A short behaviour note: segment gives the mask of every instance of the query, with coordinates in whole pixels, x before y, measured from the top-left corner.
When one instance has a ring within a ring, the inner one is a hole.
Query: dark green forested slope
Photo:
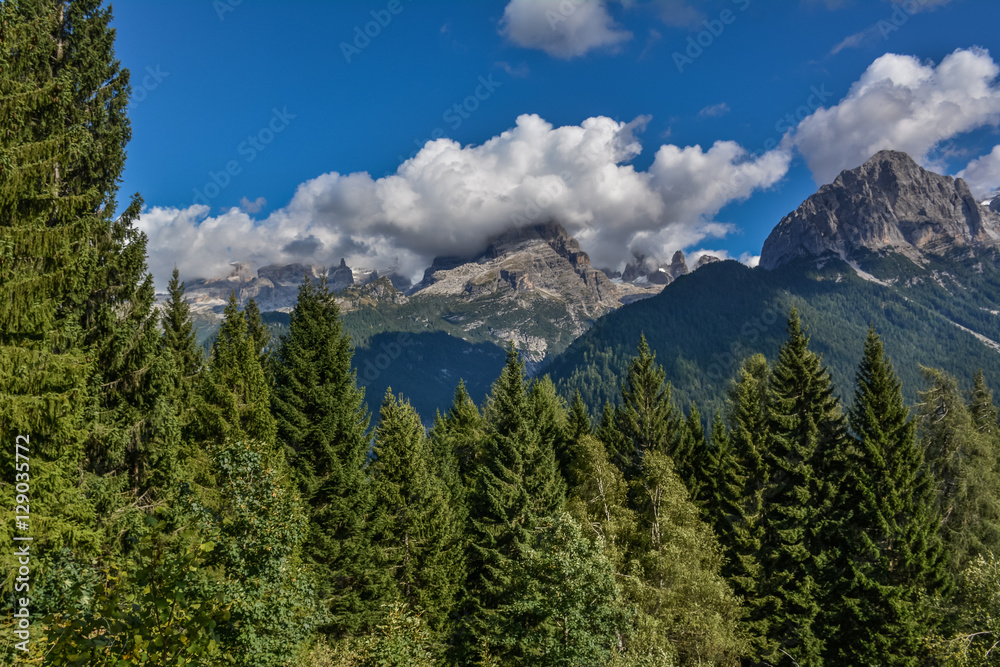
[[[697,402],[702,408],[718,407],[722,392],[741,360],[757,352],[773,357],[783,337],[783,314],[795,305],[808,326],[815,350],[822,355],[838,387],[849,387],[862,352],[859,344],[871,324],[881,332],[887,353],[892,358],[903,381],[906,401],[913,403],[920,380],[920,365],[939,367],[967,379],[981,367],[994,384],[1000,379],[1000,354],[954,323],[979,332],[994,340],[1000,339],[1000,317],[988,311],[1000,310],[1000,271],[996,259],[971,261],[952,256],[922,270],[905,260],[885,259],[870,269],[884,276],[901,276],[895,284],[885,285],[862,279],[843,262],[833,262],[820,269],[800,264],[769,272],[730,262],[712,264],[669,285],[660,295],[608,314],[546,368],[566,396],[578,390],[592,411],[615,398],[630,355],[644,333],[676,388],[675,395],[681,403]]]

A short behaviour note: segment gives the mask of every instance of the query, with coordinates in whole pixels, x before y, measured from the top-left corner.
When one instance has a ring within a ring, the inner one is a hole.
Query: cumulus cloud
[[[240,207],[244,212],[252,214],[257,213],[265,207],[267,202],[265,198],[259,197],[255,200],[251,201],[246,197],[242,197],[240,203]]]
[[[971,161],[966,168],[959,172],[957,176],[965,179],[973,193],[976,197],[982,200],[996,195],[1000,187],[1000,144],[988,154]]]
[[[747,199],[754,191],[772,186],[786,174],[791,154],[779,149],[754,158],[735,142],[719,141],[706,150],[699,146],[660,146],[649,169],[641,172],[629,163],[642,151],[636,135],[648,119],[622,123],[603,117],[589,118],[579,125],[555,127],[536,115],[521,115],[513,128],[477,146],[463,146],[449,139],[432,140],[393,174],[376,180],[366,173],[326,173],[299,186],[290,203],[258,221],[237,207],[213,217],[203,205],[180,209],[156,207],[144,212],[138,224],[149,237],[149,264],[160,285],[175,264],[186,278],[225,275],[232,261],[248,260],[258,265],[299,261],[336,266],[342,256],[353,266],[394,269],[417,279],[436,255],[469,256],[484,249],[488,239],[514,226],[557,220],[578,238],[597,266],[622,268],[634,252],[667,259],[674,250],[726,235],[732,228],[713,219],[726,204]]]
[[[873,62],[840,103],[830,108],[821,108],[803,120],[793,133],[786,136],[784,146],[796,146],[805,158],[817,183],[828,183],[843,169],[857,167],[881,149],[903,150],[927,166],[936,167],[930,153],[943,142],[967,131],[1000,122],[1000,88],[996,80],[1000,70],[987,51],[979,47],[955,52],[945,57],[936,67],[909,56],[886,54]]]
[[[500,28],[500,33],[516,45],[526,48],[539,49],[557,58],[568,59],[584,55],[592,50],[604,47],[615,47],[631,38],[633,34],[619,27],[610,15],[604,0],[511,0],[505,9]]]

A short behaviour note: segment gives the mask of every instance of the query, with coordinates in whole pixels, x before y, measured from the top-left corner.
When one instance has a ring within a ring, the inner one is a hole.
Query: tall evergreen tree
[[[758,656],[770,653],[767,629],[770,617],[765,601],[758,592],[764,576],[760,559],[763,541],[764,490],[769,476],[765,458],[768,446],[767,392],[770,370],[766,358],[758,354],[748,359],[742,364],[728,397],[729,446],[731,455],[728,465],[720,465],[718,493],[713,503],[714,525],[727,558],[722,570],[736,594],[745,600],[743,624],[748,633],[752,654]]]
[[[200,383],[201,401],[199,408],[198,429],[202,441],[220,443],[227,439],[237,441],[250,439],[274,445],[277,433],[277,426],[270,409],[270,390],[252,339],[248,333],[246,318],[238,308],[235,292],[231,292],[225,313],[204,377]]]
[[[374,440],[373,461],[369,468],[373,486],[374,506],[371,534],[378,566],[389,575],[394,590],[392,596],[414,608],[421,609],[423,618],[431,630],[444,636],[464,576],[463,529],[453,512],[449,489],[441,477],[418,415],[407,402],[396,399],[388,389],[382,404]]]
[[[769,619],[768,636],[774,643],[775,653],[767,658],[777,663],[787,656],[801,665],[821,665],[824,632],[819,621],[821,593],[831,555],[821,535],[830,528],[830,503],[839,482],[837,476],[844,468],[846,425],[827,370],[817,355],[808,349],[808,339],[802,328],[797,311],[793,309],[788,320],[788,339],[781,349],[768,386],[768,422],[769,446],[764,455],[770,476],[763,495],[761,563],[765,577],[759,592]]]
[[[923,641],[931,624],[924,602],[928,593],[936,593],[940,578],[941,551],[933,505],[932,484],[902,394],[901,385],[874,329],[866,339],[864,356],[858,371],[854,405],[850,415],[850,427],[858,443],[857,456],[852,459],[838,505],[842,515],[837,539],[842,548],[840,580],[828,590],[826,609],[837,630],[827,642],[827,663],[837,664],[921,665],[925,651]]]
[[[987,434],[977,430],[972,414],[965,404],[956,379],[940,370],[923,369],[930,386],[920,393],[919,418],[922,444],[935,479],[937,508],[942,524],[942,535],[946,545],[949,574],[956,580],[975,557],[1000,551],[1000,482],[997,473],[997,454]]]
[[[665,382],[665,372],[657,362],[643,335],[638,346],[638,355],[631,361],[625,381],[622,386],[622,404],[614,411],[614,426],[618,442],[607,443],[616,446],[615,461],[623,471],[628,480],[634,479],[640,474],[642,457],[649,451],[658,451],[673,457],[677,455],[682,431],[682,418],[671,399],[671,386]],[[687,461],[675,461],[675,466],[682,467]]]
[[[549,376],[547,376],[531,383],[528,400],[531,425],[537,436],[537,444],[530,467],[529,484],[529,493],[541,502],[538,510],[541,515],[549,515],[561,509],[565,499],[566,489],[565,479],[558,462],[557,452],[567,450],[566,431],[568,415],[564,404]]]
[[[550,508],[558,499],[547,494],[552,488],[542,483],[547,471],[541,471],[543,478],[535,477],[530,467],[536,458],[540,439],[532,424],[530,405],[525,385],[523,363],[514,347],[510,344],[505,365],[487,401],[486,418],[489,430],[484,440],[482,455],[475,470],[469,496],[468,545],[469,579],[466,584],[464,607],[464,626],[459,644],[467,659],[476,654],[478,646],[489,634],[489,618],[500,606],[509,602],[511,569],[507,564],[531,545],[533,528],[542,511]],[[533,491],[547,493],[543,496],[533,495]]]
[[[169,478],[177,432],[172,410],[162,391],[173,370],[160,353],[152,308],[153,286],[145,266],[145,237],[133,227],[142,203],[136,195],[121,216],[115,217],[117,191],[130,132],[126,109],[130,92],[128,73],[115,58],[111,13],[97,0],[3,2],[0,109],[4,130],[0,143],[0,371],[3,380],[0,421],[11,434],[30,433],[35,441],[33,485],[41,523],[34,527],[46,553],[53,553],[57,544],[94,544],[92,527],[102,522],[93,510],[116,520],[115,535],[153,499],[155,487]]]
[[[374,566],[374,551],[366,531],[374,500],[365,470],[369,446],[368,429],[369,417],[364,408],[364,391],[356,385],[356,375],[351,366],[353,351],[348,334],[344,331],[336,302],[324,279],[317,283],[308,279],[300,288],[297,303],[291,314],[288,336],[283,336],[275,358],[275,389],[272,403],[280,438],[307,508],[310,535],[305,545],[305,558],[312,563],[320,583],[319,594],[335,619],[328,631],[336,635],[352,634],[376,623],[386,575]]]
[[[179,393],[185,396],[190,392],[194,378],[204,364],[204,357],[202,349],[199,345],[190,312],[190,307],[185,298],[185,284],[180,281],[178,269],[174,267],[168,286],[168,299],[164,307],[161,318],[161,324],[163,331],[163,345],[172,355],[178,371],[177,377]]]

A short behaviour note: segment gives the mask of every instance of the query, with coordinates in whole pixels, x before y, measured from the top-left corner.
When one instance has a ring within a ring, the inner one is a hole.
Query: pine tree
[[[251,298],[244,306],[244,311],[247,321],[247,330],[269,383],[273,384],[273,364],[274,349],[271,332],[263,320],[259,306],[255,299]]]
[[[510,344],[505,365],[487,400],[486,417],[489,431],[484,439],[482,455],[474,472],[469,498],[468,545],[469,578],[467,582],[463,607],[464,623],[459,642],[466,659],[476,654],[477,647],[489,632],[488,617],[509,600],[511,579],[508,562],[517,558],[531,543],[533,529],[539,517],[539,511],[551,505],[556,498],[532,496],[532,491],[548,491],[530,469],[539,449],[539,436],[532,426],[530,407],[525,385],[523,365],[515,348]]]
[[[658,451],[673,457],[677,454],[682,430],[682,419],[671,399],[671,386],[665,383],[665,372],[657,363],[643,335],[638,346],[638,355],[631,361],[625,381],[622,386],[622,405],[614,411],[615,442],[606,443],[617,447],[615,461],[623,471],[627,480],[635,479],[640,474],[642,457],[649,451]],[[686,461],[682,463],[675,461],[675,465],[684,465]]]
[[[939,370],[923,369],[929,388],[920,393],[919,420],[923,448],[935,479],[935,492],[937,510],[942,523],[942,534],[946,547],[949,576],[955,581],[976,556],[1000,552],[1000,481],[997,474],[997,454],[986,434],[977,430],[972,414],[965,404],[955,378]]]
[[[199,409],[198,428],[201,441],[219,443],[228,439],[234,441],[254,440],[272,445],[276,442],[277,426],[270,409],[270,393],[267,380],[254,347],[254,342],[248,333],[246,318],[239,308],[233,291],[225,310],[224,318],[200,387],[202,400]]]
[[[449,490],[437,473],[437,467],[418,415],[407,402],[394,397],[389,389],[382,404],[374,440],[373,461],[369,468],[373,486],[374,507],[371,532],[378,566],[390,576],[396,598],[413,608],[422,610],[422,616],[430,629],[442,636],[446,633],[459,588],[465,576],[462,537],[463,528],[453,513]]]
[[[190,313],[190,307],[185,298],[185,284],[179,280],[179,272],[175,266],[168,287],[169,297],[164,307],[161,319],[161,324],[163,331],[163,345],[173,356],[178,372],[178,393],[185,398],[190,393],[195,377],[204,364],[204,356],[201,347],[198,343]]]
[[[850,415],[850,426],[858,442],[858,455],[852,459],[838,505],[842,515],[838,535],[843,573],[830,589],[826,607],[837,630],[827,643],[827,662],[831,664],[862,664],[921,665],[925,651],[922,643],[931,624],[923,601],[927,593],[936,593],[940,577],[941,552],[933,506],[931,479],[916,439],[916,431],[903,400],[901,385],[876,333],[871,330],[866,341],[864,357],[858,371],[854,405]]]
[[[557,452],[567,450],[566,435],[567,413],[563,402],[550,378],[546,377],[531,383],[528,399],[531,428],[537,435],[537,446],[530,464],[529,493],[541,503],[536,510],[541,515],[550,515],[562,509],[566,493],[565,479],[559,466]]]
[[[973,388],[969,395],[968,402],[968,407],[974,428],[980,433],[984,434],[992,444],[996,451],[1000,452],[1000,412],[994,404],[992,392],[987,385],[983,371],[979,370],[975,375]]]
[[[845,465],[844,460],[846,425],[827,370],[817,355],[808,349],[808,339],[801,327],[797,311],[793,309],[788,320],[788,339],[781,349],[769,383],[768,418],[769,446],[765,454],[770,478],[764,491],[763,538],[760,558],[765,577],[759,592],[769,620],[768,637],[774,642],[776,653],[769,658],[777,662],[786,653],[800,665],[822,665],[823,632],[819,619],[822,586],[828,573],[826,567],[832,556],[821,536],[830,529],[830,504]]]
[[[272,402],[278,432],[306,506],[309,520],[309,538],[305,545],[305,556],[318,576],[321,598],[335,619],[328,632],[338,635],[353,634],[376,623],[386,584],[384,574],[373,565],[374,553],[366,528],[374,503],[365,470],[369,447],[368,429],[369,417],[364,408],[364,390],[358,388],[351,364],[353,352],[349,336],[345,333],[333,294],[323,279],[318,284],[308,280],[299,289],[298,300],[291,314],[288,336],[283,336],[275,357],[275,388]]]
[[[0,422],[14,434],[31,433],[36,444],[32,478],[41,522],[34,526],[45,553],[55,553],[57,544],[95,545],[92,527],[114,516],[114,536],[158,496],[156,490],[171,478],[177,430],[164,388],[174,371],[160,352],[154,314],[152,280],[145,268],[145,237],[133,227],[142,204],[137,195],[116,219],[116,196],[131,130],[127,116],[129,76],[115,57],[111,13],[97,0],[60,1],[22,0],[2,4],[3,54],[0,69],[0,114],[4,129],[0,145],[0,377],[4,378]]]
[[[770,370],[766,358],[758,354],[746,360],[738,372],[736,381],[729,391],[728,408],[730,463],[720,469],[721,478],[717,487],[719,492],[713,503],[715,529],[727,558],[722,571],[737,595],[745,600],[743,624],[749,636],[752,655],[765,655],[771,652],[767,638],[769,618],[766,602],[758,592],[764,576],[760,559],[763,540],[763,493],[769,477],[765,456],[768,447],[767,392]]]

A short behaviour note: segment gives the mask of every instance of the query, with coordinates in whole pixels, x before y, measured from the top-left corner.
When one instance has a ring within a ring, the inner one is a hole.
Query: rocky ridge
[[[760,263],[764,269],[774,269],[800,258],[838,257],[849,262],[871,255],[900,254],[920,266],[928,255],[940,255],[959,247],[974,249],[1000,246],[1000,214],[977,202],[964,180],[940,175],[923,169],[906,154],[898,151],[880,151],[859,168],[843,171],[832,183],[824,186],[778,224],[764,243]]]

